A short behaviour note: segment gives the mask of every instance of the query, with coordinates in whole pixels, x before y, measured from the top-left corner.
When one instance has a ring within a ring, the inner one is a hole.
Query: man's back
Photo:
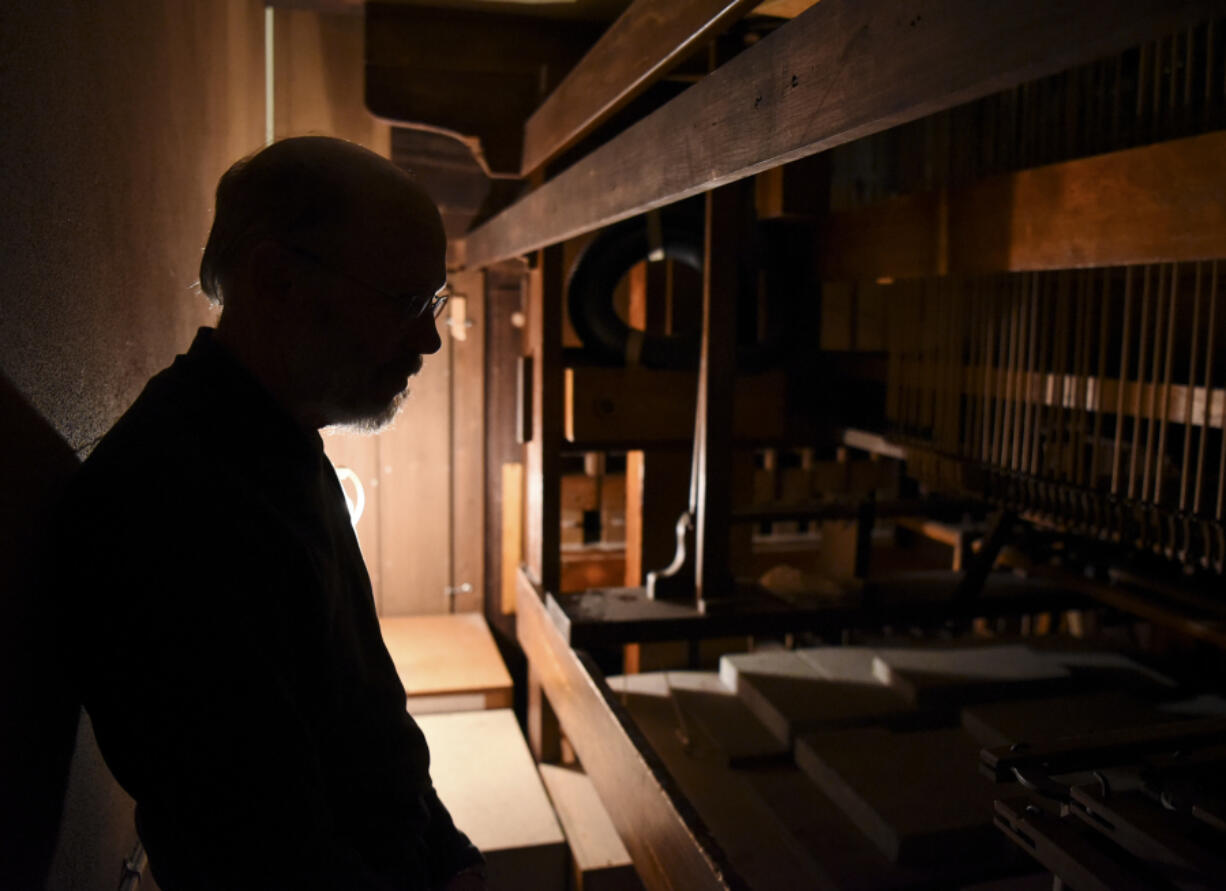
[[[206,330],[186,355],[157,377],[94,452],[72,485],[63,514],[63,587],[85,701],[109,766],[138,803],[138,824],[164,891],[202,887],[430,887],[480,858],[454,826],[430,786],[425,741],[404,708],[404,694],[379,635],[370,588],[339,488],[316,433],[303,429]]]

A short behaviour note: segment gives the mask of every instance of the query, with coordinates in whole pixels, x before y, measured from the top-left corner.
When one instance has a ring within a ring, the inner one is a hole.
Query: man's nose
[[[437,324],[437,320],[431,315],[427,315],[417,320],[412,332],[412,347],[414,351],[422,355],[431,355],[438,352],[442,343]]]

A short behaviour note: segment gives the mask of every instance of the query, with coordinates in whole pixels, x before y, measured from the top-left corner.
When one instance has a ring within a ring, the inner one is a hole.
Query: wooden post
[[[451,449],[452,453],[451,518],[452,576],[450,583],[455,612],[480,610],[484,602],[484,544],[482,532],[485,526],[485,401],[484,376],[485,275],[483,271],[453,272],[451,281],[456,294],[449,320],[452,372]]]
[[[561,342],[562,252],[560,244],[539,251],[536,267],[530,271],[526,312],[525,348],[532,361],[532,436],[525,446],[525,562],[531,577],[547,592],[558,593],[560,577],[560,520],[559,455],[562,439],[562,387]]]
[[[527,731],[529,745],[535,759],[539,762],[555,763],[561,760],[561,733],[557,717],[543,689],[538,671],[530,663],[528,668],[527,699]]]
[[[732,591],[732,579],[728,559],[732,487],[732,409],[736,354],[736,310],[739,282],[737,257],[744,245],[742,224],[746,216],[746,198],[752,196],[741,182],[706,193],[703,288],[703,324],[697,398],[695,456],[697,467],[695,499],[695,591],[700,608],[709,601],[729,597]]]

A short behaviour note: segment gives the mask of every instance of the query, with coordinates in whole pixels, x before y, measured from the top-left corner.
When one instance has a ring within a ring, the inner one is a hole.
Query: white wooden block
[[[884,684],[899,692],[914,704],[947,704],[965,701],[983,701],[1051,689],[1071,676],[1067,668],[1056,660],[1045,658],[1024,645],[968,646],[901,648],[878,648],[873,665],[874,675]]]
[[[426,737],[431,752],[431,777],[438,793],[457,825],[487,857],[492,891],[565,889],[567,852],[564,836],[513,713],[508,709],[419,716],[416,720]]]
[[[795,652],[772,651],[727,658],[721,663],[721,676],[734,675],[737,693],[754,714],[781,742],[790,746],[797,734],[816,729],[832,729],[866,725],[908,711],[911,707],[902,696],[870,677],[857,681],[833,679]],[[856,660],[862,659],[864,654],[856,654]]]

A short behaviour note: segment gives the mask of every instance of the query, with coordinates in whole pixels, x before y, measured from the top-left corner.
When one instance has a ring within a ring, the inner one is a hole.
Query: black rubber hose
[[[695,368],[698,361],[701,335],[699,331],[669,336],[649,334],[630,327],[616,313],[613,297],[618,283],[628,271],[659,247],[664,255],[701,273],[703,266],[702,231],[665,219],[661,226],[660,245],[651,245],[648,228],[641,217],[611,226],[589,243],[574,265],[566,287],[571,323],[586,348],[606,361],[666,369]]]

